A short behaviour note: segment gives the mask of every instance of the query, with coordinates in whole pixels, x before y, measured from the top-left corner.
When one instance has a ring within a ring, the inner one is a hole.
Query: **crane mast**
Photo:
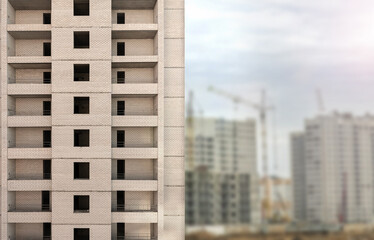
[[[234,103],[236,108],[238,104],[241,104],[254,109],[259,112],[259,119],[261,127],[261,147],[262,155],[261,160],[263,168],[263,172],[265,181],[265,195],[264,199],[262,203],[262,220],[265,224],[271,217],[272,212],[271,187],[271,183],[269,175],[268,163],[268,159],[267,128],[267,112],[274,109],[274,107],[267,104],[266,99],[266,91],[262,89],[261,95],[261,99],[260,103],[256,104],[249,101],[239,96],[234,95],[225,91],[218,89],[212,86],[209,86],[208,90],[222,96],[227,98]]]

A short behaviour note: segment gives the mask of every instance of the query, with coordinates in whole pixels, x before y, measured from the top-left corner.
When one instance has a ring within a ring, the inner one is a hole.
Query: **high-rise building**
[[[364,223],[371,222],[374,216],[373,192],[374,160],[373,154],[374,148],[374,116],[355,117],[349,114],[334,114],[321,116],[306,120],[304,133],[299,133],[292,136],[292,158],[294,190],[294,211],[296,220],[318,223],[334,224],[343,223]]]
[[[293,133],[290,139],[291,145],[291,151],[290,155],[292,160],[292,173],[291,171],[293,182],[292,180],[293,198],[292,204],[293,208],[293,219],[296,221],[306,221],[306,196],[307,198],[306,189],[306,176],[305,155],[304,142],[305,138],[305,134],[300,132],[301,133]]]
[[[61,239],[88,240],[121,239],[150,239],[169,240],[184,239],[184,0],[1,0],[1,176],[1,239]]]
[[[225,224],[229,225],[240,224],[258,224],[260,220],[259,186],[256,159],[256,129],[254,120],[238,121],[229,121],[211,118],[194,118],[193,140],[186,140],[186,160],[191,161],[186,163],[187,168],[186,177],[186,223],[189,225],[216,225]]]

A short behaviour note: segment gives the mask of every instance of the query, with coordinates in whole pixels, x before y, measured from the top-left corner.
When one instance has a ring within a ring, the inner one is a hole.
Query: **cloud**
[[[279,137],[282,144],[279,161],[288,162],[288,149],[284,143],[288,141],[288,133],[301,128],[305,117],[314,115],[317,111],[315,92],[316,88],[322,88],[328,110],[341,109],[361,114],[367,111],[373,110],[370,103],[374,101],[374,95],[370,92],[374,87],[374,70],[372,66],[374,59],[374,2],[370,0],[345,1],[339,0],[315,0],[311,1],[289,0],[187,0],[186,6],[186,85],[188,90],[194,90],[206,115],[232,118],[232,105],[229,101],[206,91],[210,84],[255,101],[261,89],[266,87],[271,101],[277,104],[279,126],[282,130]],[[240,107],[238,115],[242,117],[256,115]]]

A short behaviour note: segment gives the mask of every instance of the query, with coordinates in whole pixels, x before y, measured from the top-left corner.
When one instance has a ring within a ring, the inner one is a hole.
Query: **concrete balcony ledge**
[[[112,126],[115,127],[156,127],[158,123],[158,116],[128,116],[124,115],[126,116],[112,116]]]
[[[8,84],[8,94],[11,95],[49,95],[52,93],[51,84],[28,84],[15,83],[11,84]]]
[[[8,223],[38,223],[51,222],[52,220],[52,213],[50,212],[43,212],[39,211],[29,212],[31,211],[24,212],[20,212],[16,211],[18,212],[9,212],[7,213],[8,217]]]
[[[127,84],[112,84],[112,95],[130,95],[134,94],[149,95],[154,95],[158,94],[158,85],[157,83],[133,84],[129,83]]]
[[[52,60],[52,57],[50,56],[8,56],[8,63],[11,64],[20,64],[18,63],[27,64],[51,64]]]
[[[158,189],[158,181],[156,180],[112,180],[112,191],[157,191]]]
[[[115,39],[153,39],[156,35],[158,29],[158,25],[150,23],[151,24],[113,24],[112,27],[112,38]]]
[[[10,35],[14,37],[16,39],[51,39],[51,31],[52,27],[51,25],[43,24],[7,24],[7,29]]]
[[[157,223],[157,212],[112,212],[112,223],[122,222],[129,223]]]
[[[51,31],[52,29],[52,28],[51,24],[8,24],[7,26],[7,30],[11,32],[16,31],[28,31],[26,32],[35,31]]]
[[[51,159],[52,157],[52,148],[8,148],[8,158],[11,159]]]
[[[156,159],[158,156],[158,149],[156,148],[132,148],[127,147],[123,148],[112,148],[112,158],[119,159],[124,159],[128,158],[137,159]]]
[[[8,180],[8,191],[48,191],[52,189],[52,181],[50,180]]]
[[[8,127],[49,127],[51,126],[52,122],[51,116],[8,116]]]
[[[158,61],[158,56],[156,55],[152,55],[150,56],[112,56],[112,65],[114,68],[131,67],[140,68],[145,67],[150,68],[156,66],[156,65]]]

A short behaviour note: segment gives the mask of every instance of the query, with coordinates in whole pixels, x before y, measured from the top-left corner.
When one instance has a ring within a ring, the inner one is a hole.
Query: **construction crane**
[[[189,99],[187,105],[187,113],[186,124],[186,128],[187,154],[186,153],[187,161],[187,169],[189,170],[193,170],[194,166],[194,109],[193,105],[194,99],[194,95],[192,91],[190,91],[189,94]]]
[[[261,127],[261,137],[262,161],[263,171],[265,182],[265,197],[262,203],[262,219],[265,224],[270,219],[272,214],[271,185],[271,181],[269,175],[268,165],[267,142],[267,112],[275,109],[274,107],[267,104],[266,97],[266,91],[262,89],[261,95],[261,99],[260,103],[254,103],[243,98],[239,96],[234,95],[223,90],[218,89],[212,86],[209,86],[208,90],[217,94],[225,97],[231,100],[234,104],[235,109],[236,111],[238,105],[241,104],[255,109],[259,114],[260,123]]]
[[[187,162],[187,169],[190,170],[194,170],[195,166],[195,159],[194,161],[195,153],[194,149],[195,147],[195,132],[196,124],[195,120],[198,113],[199,118],[203,116],[203,110],[200,104],[196,101],[195,96],[193,91],[191,90],[189,93],[187,105],[186,122],[186,138],[187,146],[186,150],[187,152],[186,156]],[[197,114],[196,113],[195,109],[195,105],[197,105]]]

